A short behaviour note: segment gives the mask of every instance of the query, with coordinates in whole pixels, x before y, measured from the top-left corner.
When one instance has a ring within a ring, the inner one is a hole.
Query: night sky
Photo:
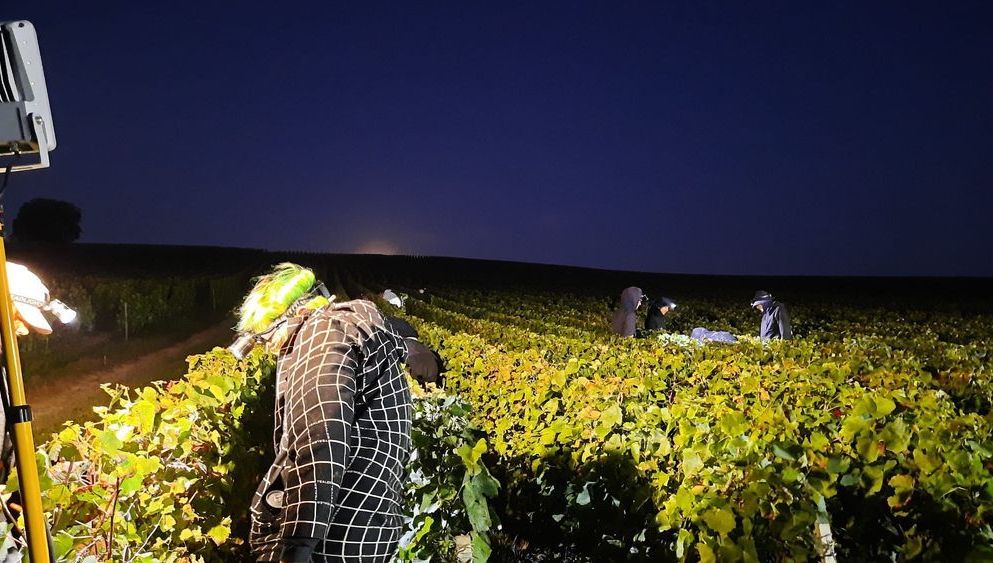
[[[8,8],[3,19],[30,19],[38,29],[59,144],[50,170],[14,176],[7,205],[9,215],[32,196],[66,199],[83,208],[83,241],[216,245],[325,251],[465,256],[666,272],[747,274],[920,275],[993,276],[993,2],[567,3],[536,2],[353,3],[243,2],[36,2]]]

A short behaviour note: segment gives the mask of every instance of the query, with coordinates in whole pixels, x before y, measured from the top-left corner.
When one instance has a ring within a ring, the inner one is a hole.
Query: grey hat
[[[759,290],[755,292],[755,293],[750,306],[754,307],[758,304],[763,302],[772,300],[773,296],[768,292],[763,290]]]

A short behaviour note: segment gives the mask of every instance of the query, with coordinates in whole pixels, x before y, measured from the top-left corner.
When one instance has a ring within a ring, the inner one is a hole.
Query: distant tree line
[[[23,204],[12,224],[13,228],[12,236],[16,241],[67,244],[78,240],[81,234],[81,209],[70,202],[45,198],[35,198]]]

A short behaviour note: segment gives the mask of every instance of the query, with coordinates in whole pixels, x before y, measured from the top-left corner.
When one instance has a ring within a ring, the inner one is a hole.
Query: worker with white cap
[[[779,339],[792,339],[792,331],[789,313],[785,305],[773,298],[772,294],[763,290],[757,290],[750,305],[757,311],[762,314],[759,335],[762,340]]]
[[[52,328],[42,311],[49,311],[64,324],[72,322],[76,317],[76,312],[57,299],[51,299],[47,288],[38,276],[22,265],[7,261],[6,267],[11,298],[15,306],[17,334],[21,336],[27,335],[32,331],[44,335],[51,334]]]

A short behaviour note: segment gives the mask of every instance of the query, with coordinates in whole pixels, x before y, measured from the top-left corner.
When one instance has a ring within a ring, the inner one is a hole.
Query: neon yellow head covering
[[[316,278],[313,270],[289,262],[278,264],[271,273],[259,277],[240,308],[238,331],[259,334],[265,332],[275,320],[285,313],[293,303],[308,293],[314,286]]]

